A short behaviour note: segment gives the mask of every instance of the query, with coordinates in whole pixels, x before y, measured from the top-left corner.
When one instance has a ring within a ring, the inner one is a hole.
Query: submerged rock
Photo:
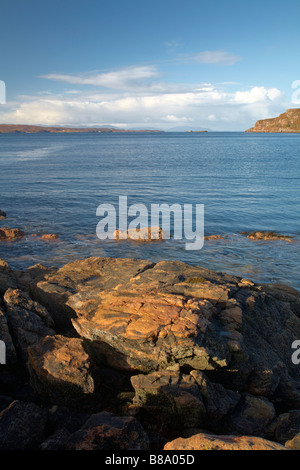
[[[15,228],[0,228],[0,241],[6,241],[13,240],[21,238],[25,236],[25,233],[19,229]]]
[[[5,219],[7,215],[4,211],[0,210],[0,220],[1,220]]]
[[[45,234],[39,235],[35,234],[31,234],[31,237],[36,237],[36,238],[48,241],[53,241],[58,239],[58,235],[54,233],[49,233],[51,234]]]
[[[124,240],[129,239],[127,240],[142,241],[149,241],[162,240],[166,238],[166,235],[160,227],[140,227],[142,228],[130,229],[125,231],[117,230],[113,234],[115,239],[120,240]]]
[[[204,240],[220,240],[227,239],[228,237],[227,235],[223,236],[219,234],[217,235],[212,235],[204,236]]]
[[[294,241],[292,236],[278,234],[272,231],[254,231],[252,232],[241,232],[241,235],[245,235],[248,238],[252,240],[281,240],[289,242],[293,242]]]

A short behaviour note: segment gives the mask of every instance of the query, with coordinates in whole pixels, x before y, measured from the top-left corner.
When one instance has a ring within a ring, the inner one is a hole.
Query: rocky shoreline
[[[111,258],[88,258],[69,263],[60,268],[35,265],[23,271],[12,270],[4,260],[0,260],[0,339],[6,346],[5,364],[0,364],[0,450],[160,450],[247,449],[284,450],[300,448],[300,364],[294,364],[292,344],[300,338],[300,295],[295,289],[281,285],[259,285],[249,280],[174,261],[153,262],[146,260]]]

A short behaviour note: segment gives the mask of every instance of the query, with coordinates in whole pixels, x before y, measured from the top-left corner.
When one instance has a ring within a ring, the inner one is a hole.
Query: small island
[[[293,109],[289,109],[277,117],[268,119],[261,120],[257,121],[253,127],[244,132],[277,133],[300,133],[300,108],[295,108]]]
[[[184,132],[189,133],[205,133],[208,131],[206,130],[195,130],[197,131],[193,130],[188,130]]]

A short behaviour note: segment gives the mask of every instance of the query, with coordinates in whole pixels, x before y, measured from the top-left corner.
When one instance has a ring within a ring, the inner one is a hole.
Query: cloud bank
[[[285,110],[284,97],[279,89],[260,86],[243,87],[237,84],[225,84],[203,83],[185,84],[162,81],[162,76],[156,66],[136,66],[115,70],[73,75],[55,73],[40,76],[46,81],[64,84],[64,91],[59,93],[39,93],[35,95],[19,97],[15,102],[8,103],[0,108],[0,123],[72,126],[102,126],[109,125],[126,129],[151,128],[166,130],[176,128],[188,129],[207,128],[214,130],[244,130],[253,125],[256,120],[269,117]],[[200,53],[186,60],[204,61],[215,64],[232,65],[237,57],[218,51]],[[66,85],[71,87],[66,90]]]

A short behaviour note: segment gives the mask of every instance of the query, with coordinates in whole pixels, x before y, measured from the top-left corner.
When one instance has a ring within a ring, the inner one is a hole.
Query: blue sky
[[[276,116],[290,107],[300,107],[300,63],[299,59],[300,39],[300,0],[277,1],[255,0],[249,3],[233,0],[196,0],[125,1],[79,0],[1,0],[1,45],[0,78],[6,85],[6,104],[0,104],[0,123],[85,126],[97,126],[110,125],[123,128],[192,129],[206,128],[219,131],[236,131],[248,129],[258,119]]]

